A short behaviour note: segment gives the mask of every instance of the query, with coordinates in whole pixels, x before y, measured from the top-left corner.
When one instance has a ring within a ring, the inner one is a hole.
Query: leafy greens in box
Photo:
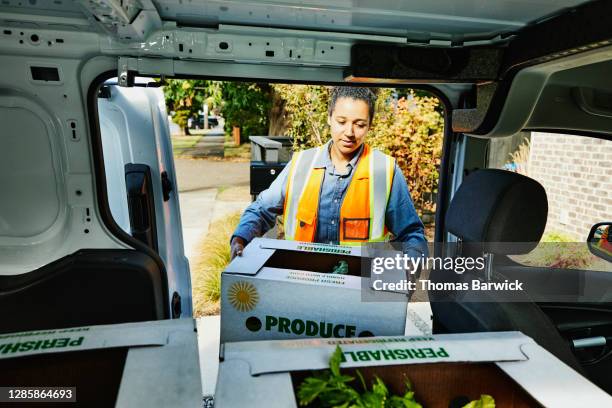
[[[329,362],[329,370],[313,373],[313,376],[305,378],[299,386],[297,395],[301,406],[307,406],[316,402],[320,407],[357,408],[422,408],[422,405],[415,400],[415,393],[408,377],[404,379],[406,390],[402,396],[390,395],[387,385],[376,375],[370,390],[360,370],[356,370],[362,392],[360,392],[350,384],[355,382],[355,378],[349,375],[342,374],[340,370],[340,364],[343,359],[342,349],[338,345]],[[495,408],[494,398],[484,393],[479,399],[460,405],[464,408]],[[450,406],[455,406],[452,401]]]

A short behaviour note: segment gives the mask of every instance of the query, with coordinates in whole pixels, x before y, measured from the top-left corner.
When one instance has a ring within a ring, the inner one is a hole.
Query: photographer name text
[[[469,290],[478,291],[523,291],[523,282],[516,280],[511,281],[505,280],[502,282],[485,282],[475,279],[470,282],[435,282],[425,279],[420,279],[417,281],[402,280],[398,282],[386,282],[380,279],[373,281],[372,286],[375,290],[382,291],[414,291],[418,289],[430,291],[465,291]]]

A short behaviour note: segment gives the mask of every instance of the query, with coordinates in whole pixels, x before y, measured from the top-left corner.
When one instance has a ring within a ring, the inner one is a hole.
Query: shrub
[[[511,256],[514,260],[528,266],[568,269],[589,269],[597,259],[589,251],[586,243],[577,242],[572,236],[554,231],[546,232],[542,237],[540,244],[532,251],[528,254],[519,256]]]
[[[435,197],[437,191],[442,144],[444,119],[438,110],[439,102],[435,97],[418,96],[411,90],[407,96],[395,101],[392,97],[390,90],[384,90],[379,96],[377,103],[377,114],[371,133],[370,144],[394,157],[407,180],[414,203],[419,214],[435,212]]]
[[[550,231],[545,233],[544,233],[540,241],[541,242],[577,242],[577,240],[573,237],[567,234],[555,231]]]
[[[322,145],[328,141],[330,137],[327,121],[327,111],[330,94],[330,87],[315,85],[300,85],[274,84],[272,86],[274,90],[284,101],[284,110],[287,117],[285,134],[292,137],[294,151],[298,151],[313,147]]]
[[[197,244],[197,253],[199,254],[196,258],[191,269],[194,316],[196,317],[204,315],[217,314],[219,309],[218,304],[221,291],[221,274],[230,261],[230,250],[229,241],[233,232],[237,226],[240,218],[240,213],[233,213],[224,218],[212,222],[207,233],[201,242]]]
[[[529,161],[531,145],[529,138],[524,138],[522,143],[517,147],[516,151],[509,153],[510,160],[506,163],[506,167],[511,169],[516,172],[525,175],[529,176]]]

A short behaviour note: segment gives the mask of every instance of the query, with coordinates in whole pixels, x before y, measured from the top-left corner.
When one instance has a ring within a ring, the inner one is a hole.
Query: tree
[[[420,215],[435,212],[435,202],[434,198],[437,192],[442,145],[444,120],[440,110],[440,101],[434,96],[419,96],[413,92],[409,92],[406,97],[402,97],[398,100],[391,99],[391,90],[385,89],[379,93],[377,105],[377,114],[370,135],[369,143],[374,147],[386,152],[395,158],[398,165],[406,177],[416,209]]]
[[[272,101],[272,90],[268,84],[221,81],[195,80],[168,80],[164,88],[167,108],[172,114],[173,121],[180,126],[184,134],[189,135],[188,122],[190,118],[196,119],[199,111],[205,103],[217,108],[220,114],[225,120],[225,131],[229,133],[235,125],[240,128],[243,141],[247,140],[249,135],[268,135],[268,125]]]
[[[173,121],[180,127],[184,135],[189,135],[188,121],[190,118],[197,119],[198,112],[201,108],[205,98],[211,87],[211,81],[199,80],[172,80],[171,78],[163,88],[167,108],[169,112],[175,112],[172,116]]]
[[[285,108],[286,102],[276,88],[276,86],[271,86],[271,105],[269,115],[269,123],[268,136],[282,136],[286,135],[288,124],[288,116]]]
[[[269,113],[271,106],[271,89],[268,84],[222,81],[224,82],[215,81],[214,86],[218,87],[217,98],[216,102],[220,105],[221,116],[225,119],[225,131],[229,133],[233,127],[239,127],[241,130],[241,140],[246,141],[250,135],[266,135],[268,132],[268,123]]]
[[[316,85],[300,85],[274,84],[272,86],[274,90],[284,101],[284,109],[286,113],[286,135],[291,136],[294,150],[302,150],[306,148],[322,145],[329,139],[329,131],[327,121],[327,108],[330,95],[328,87]]]

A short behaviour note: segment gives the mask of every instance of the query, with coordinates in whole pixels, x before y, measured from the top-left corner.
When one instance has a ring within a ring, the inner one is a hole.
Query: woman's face
[[[368,104],[361,100],[343,97],[337,100],[333,111],[328,119],[334,148],[343,155],[350,156],[364,143],[365,138],[370,126],[370,121]]]

